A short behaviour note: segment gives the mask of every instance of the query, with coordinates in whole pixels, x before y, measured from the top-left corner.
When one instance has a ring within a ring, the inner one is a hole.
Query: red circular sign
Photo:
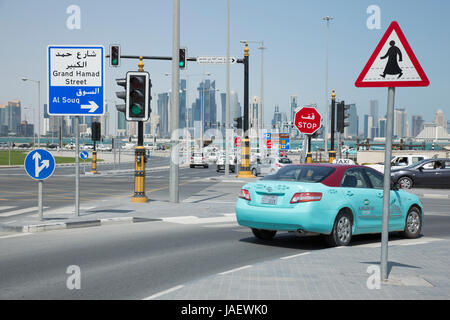
[[[235,137],[234,142],[235,147],[240,147],[241,145],[241,140],[243,140],[239,137]]]
[[[300,132],[306,134],[314,134],[321,126],[321,116],[317,109],[313,107],[304,107],[298,111],[295,116],[295,125]]]
[[[272,148],[272,141],[271,140],[267,140],[266,145],[267,148],[270,149]]]

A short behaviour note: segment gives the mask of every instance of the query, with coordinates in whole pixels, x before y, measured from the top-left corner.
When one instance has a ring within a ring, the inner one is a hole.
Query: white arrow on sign
[[[89,101],[89,105],[81,105],[81,108],[84,109],[91,109],[87,112],[93,112],[99,108],[99,106],[93,101]]]
[[[39,165],[39,162],[41,158],[41,156],[37,151],[32,157],[33,160],[35,160],[35,174],[36,178],[39,177],[40,172],[45,168],[49,168],[49,160],[42,160],[42,165]]]

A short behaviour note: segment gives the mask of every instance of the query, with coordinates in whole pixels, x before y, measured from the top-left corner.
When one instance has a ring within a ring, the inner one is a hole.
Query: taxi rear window
[[[304,166],[300,165],[298,166],[291,166],[283,167],[275,174],[264,177],[262,180],[292,181],[303,182],[317,183],[322,181],[332,174],[336,169],[332,167],[312,166]]]

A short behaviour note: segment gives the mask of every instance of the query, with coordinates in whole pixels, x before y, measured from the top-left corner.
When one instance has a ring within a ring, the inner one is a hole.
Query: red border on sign
[[[428,86],[430,82],[413,52],[401,29],[396,21],[393,21],[389,26],[387,30],[373,53],[369,59],[363,70],[357,79],[355,83],[355,87],[411,87]],[[395,30],[405,50],[417,72],[419,76],[422,80],[418,81],[379,81],[375,82],[371,81],[367,81],[363,82],[364,77],[366,76],[369,70],[382,48],[387,41],[389,37],[394,30]]]

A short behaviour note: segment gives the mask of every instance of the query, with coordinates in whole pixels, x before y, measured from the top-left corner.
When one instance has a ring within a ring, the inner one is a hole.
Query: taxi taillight
[[[322,198],[322,193],[314,192],[306,192],[302,193],[295,193],[290,202],[291,204],[298,203],[307,202],[320,201]]]
[[[249,201],[251,200],[249,191],[245,189],[241,189],[239,194],[239,198],[245,199],[245,200]]]

